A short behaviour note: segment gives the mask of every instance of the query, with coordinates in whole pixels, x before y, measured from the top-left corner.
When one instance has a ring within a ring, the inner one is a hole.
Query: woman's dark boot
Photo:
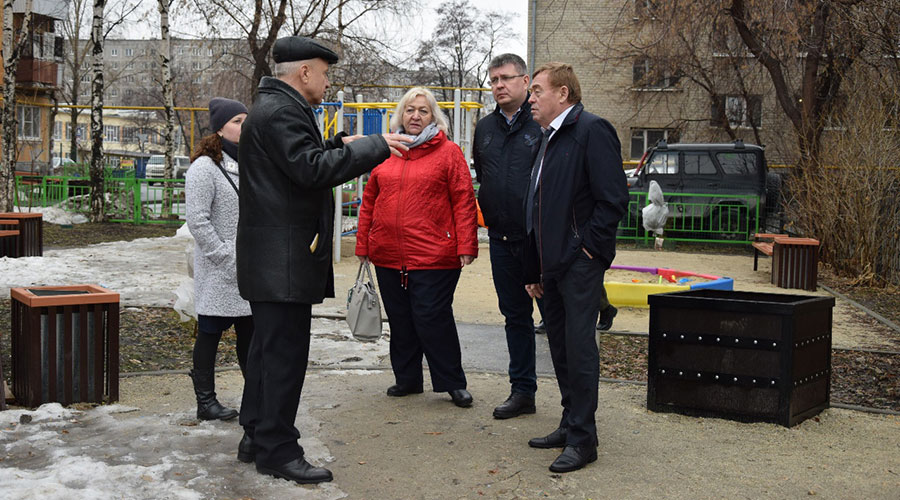
[[[216,399],[214,373],[214,369],[198,370],[194,369],[189,374],[192,379],[197,401],[197,418],[201,420],[229,420],[238,416],[238,412],[234,409],[228,408],[220,404]]]

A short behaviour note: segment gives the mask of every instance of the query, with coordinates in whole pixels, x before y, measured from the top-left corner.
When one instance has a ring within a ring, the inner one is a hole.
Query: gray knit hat
[[[210,128],[213,132],[217,132],[223,128],[232,118],[239,114],[248,113],[248,110],[245,105],[237,101],[225,98],[217,97],[209,101],[210,123]]]

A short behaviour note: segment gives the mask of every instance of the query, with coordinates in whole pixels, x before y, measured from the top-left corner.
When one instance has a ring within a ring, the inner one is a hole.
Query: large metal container
[[[74,285],[70,286],[17,288],[10,290],[12,308],[11,331],[13,391],[19,404],[33,408],[49,401],[69,404],[76,402],[109,402],[118,400],[119,342],[119,294],[95,285]]]
[[[826,297],[700,289],[650,296],[650,329],[648,371],[648,409],[753,421],[768,421],[791,427],[829,407],[830,396],[832,311],[835,298]]]

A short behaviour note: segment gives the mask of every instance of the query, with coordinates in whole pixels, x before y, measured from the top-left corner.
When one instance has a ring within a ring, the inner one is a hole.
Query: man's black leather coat
[[[372,169],[391,155],[386,141],[379,135],[367,136],[344,146],[340,134],[326,142],[322,140],[313,111],[301,94],[281,80],[265,76],[260,83],[258,96],[242,128],[239,150],[240,180],[240,214],[236,244],[237,277],[240,294],[245,300],[265,302],[320,303],[326,297],[334,297],[332,252],[334,205],[332,187],[354,178]]]

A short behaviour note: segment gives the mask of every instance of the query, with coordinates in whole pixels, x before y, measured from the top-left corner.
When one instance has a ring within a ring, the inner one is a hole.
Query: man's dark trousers
[[[248,366],[240,413],[240,423],[252,438],[256,447],[256,463],[268,466],[278,466],[304,456],[303,448],[296,442],[300,435],[294,424],[307,368],[310,342],[311,304],[258,302],[250,301],[255,330],[251,342],[248,359]]]
[[[375,266],[381,296],[391,329],[390,357],[397,384],[413,388],[422,387],[423,373],[422,356],[427,359],[434,392],[447,392],[468,387],[461,361],[461,347],[452,308],[453,297],[462,269],[437,269],[408,271],[406,278],[406,289],[402,286],[400,270]]]
[[[581,251],[571,265],[559,278],[545,280],[543,285],[544,293],[545,322],[551,355],[562,398],[563,413],[559,427],[568,429],[567,444],[582,447],[594,447],[598,444],[595,417],[598,401],[599,369],[599,355],[595,337],[595,329],[603,297],[603,283],[606,266],[595,259],[591,259]]]
[[[534,397],[537,389],[535,362],[535,334],[532,316],[533,312],[533,300],[525,290],[521,280],[524,275],[523,262],[524,243],[506,241],[490,238],[490,256],[493,280],[498,298],[500,311],[505,318],[506,337],[510,361],[508,371],[513,393]]]

